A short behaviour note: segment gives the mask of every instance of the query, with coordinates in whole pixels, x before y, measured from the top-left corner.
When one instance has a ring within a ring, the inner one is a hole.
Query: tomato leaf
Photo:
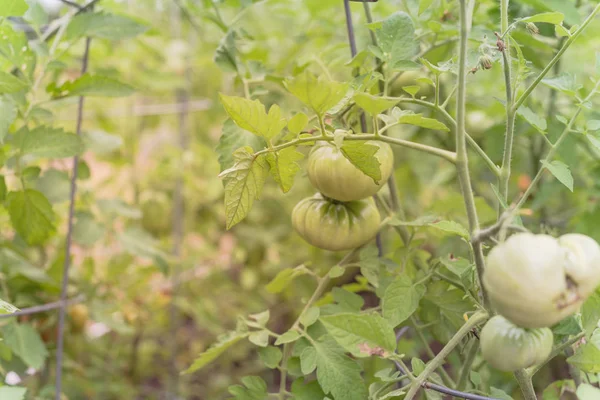
[[[53,128],[46,126],[40,126],[30,131],[22,131],[21,144],[21,153],[34,155],[39,157],[58,158],[66,158],[81,154],[83,150],[83,143],[81,138],[74,134],[66,132],[59,128]]]
[[[586,343],[578,348],[573,356],[569,357],[567,361],[582,371],[592,373],[600,373],[600,349],[593,343]]]
[[[279,185],[284,193],[286,193],[292,188],[295,175],[300,169],[298,161],[304,158],[303,154],[299,152],[293,147],[289,147],[276,152],[267,153],[267,160],[270,166],[270,172],[274,179]]]
[[[51,205],[45,196],[36,190],[31,189],[27,189],[23,191],[9,192],[7,196],[7,207],[13,227],[26,242],[30,244],[40,244],[50,237],[55,230],[54,221],[55,215]]]
[[[361,374],[361,368],[356,362],[346,355],[344,349],[338,345],[330,335],[326,335],[318,341],[314,343],[317,359],[317,379],[323,390],[326,394],[331,394],[334,399],[355,400],[365,400],[368,396]]]
[[[562,24],[564,18],[564,14],[560,12],[545,12],[547,13],[542,13],[521,19],[520,21],[524,23],[530,23],[540,22],[558,25]]]
[[[380,58],[388,62],[392,66],[402,60],[409,60],[418,52],[418,44],[414,36],[415,28],[411,17],[404,12],[397,12],[382,20],[368,25],[374,31],[377,38],[378,45],[383,54]]]
[[[275,343],[275,345],[279,345],[289,343],[297,340],[300,336],[300,335],[297,331],[293,330],[289,330],[278,337]]]
[[[372,95],[367,93],[356,93],[354,96],[354,100],[358,106],[365,110],[368,113],[375,116],[388,109],[392,107],[397,103],[397,99],[390,99]]]
[[[233,395],[233,400],[255,400],[266,399],[268,396],[267,390],[267,386],[263,379],[259,377],[252,376],[242,377],[241,381],[245,386],[237,385],[233,385],[228,388],[229,393]]]
[[[28,87],[27,83],[24,82],[15,76],[11,74],[6,72],[0,71],[0,94],[9,93],[13,93],[18,92]]]
[[[308,272],[304,266],[293,268],[287,268],[279,272],[275,277],[266,287],[266,289],[268,292],[273,294],[280,293],[287,288],[292,281],[297,277],[305,274]]]
[[[542,161],[543,166],[547,168],[556,178],[572,192],[574,183],[572,174],[568,166],[560,161],[554,161],[550,162]]]
[[[370,354],[362,352],[360,346],[364,344],[381,348],[389,352],[393,352],[397,346],[393,329],[389,322],[378,314],[374,313],[366,314],[343,313],[334,315],[321,316],[320,320],[333,338],[343,347],[354,355],[361,357],[370,356]]]
[[[20,324],[13,322],[3,328],[3,337],[6,344],[15,354],[21,358],[26,365],[32,368],[39,369],[43,366],[45,361],[49,354],[39,334],[34,327],[28,324]]]
[[[3,0],[1,4],[0,11],[0,17],[18,17],[23,15],[27,11],[29,7],[25,0]]]
[[[458,235],[468,240],[470,236],[468,231],[465,227],[458,223],[454,221],[440,221],[431,224],[430,226],[443,231],[446,232]]]
[[[311,346],[304,348],[304,349],[300,355],[301,370],[304,375],[308,375],[312,373],[316,369],[317,365],[317,354],[315,348]]]
[[[347,159],[356,167],[366,175],[373,179],[373,180],[377,185],[381,179],[381,171],[380,166],[381,164],[375,155],[379,149],[379,147],[358,141],[344,141],[341,150],[343,155]]]
[[[268,170],[268,164],[263,156],[255,157],[252,153],[252,149],[247,146],[238,150],[233,154],[236,161],[234,166],[222,172],[219,176],[225,180],[225,202],[227,229],[229,229],[247,216],[253,204],[254,200],[259,198],[267,176]]]
[[[547,127],[547,123],[546,119],[534,113],[529,107],[521,106],[517,111],[518,115],[522,117],[531,125],[539,131],[545,135]]]
[[[268,140],[278,135],[287,123],[285,119],[281,117],[281,112],[279,106],[274,104],[267,113],[263,104],[258,100],[250,100],[239,97],[220,94],[221,101],[226,111],[234,122],[241,128],[253,133]]]
[[[188,369],[182,373],[187,374],[192,373],[199,370],[217,358],[232,346],[248,335],[248,333],[244,333],[233,331],[219,337],[218,341],[205,351],[199,355]]]
[[[111,77],[99,75],[85,74],[73,81],[69,81],[58,87],[54,87],[54,85],[49,85],[48,90],[56,97],[82,96],[95,97],[125,97],[134,93],[135,89],[131,86]]]
[[[309,119],[307,115],[301,112],[297,112],[293,117],[289,119],[287,127],[290,132],[297,135],[301,133],[301,131],[307,126]]]
[[[269,347],[262,348],[258,350],[259,356],[267,368],[273,369],[277,367],[282,358],[282,353],[280,349],[276,347],[272,346],[267,346]]]
[[[218,155],[218,160],[221,168],[221,172],[228,168],[230,168],[235,162],[233,154],[238,149],[245,146],[250,146],[254,151],[258,151],[266,147],[266,143],[263,138],[257,136],[241,128],[237,125],[231,119],[227,119],[224,123],[222,129],[222,134],[216,147],[216,151]]]
[[[72,40],[86,36],[111,40],[121,40],[134,37],[146,31],[149,28],[145,25],[136,21],[130,17],[102,12],[88,12],[76,15],[70,22],[65,35],[67,39]]]
[[[556,381],[551,384],[547,386],[542,395],[543,400],[560,400],[564,398],[564,394],[567,393],[574,395],[576,388],[575,384],[573,380],[559,380],[561,381]]]
[[[348,91],[348,84],[328,80],[323,77],[317,78],[307,71],[291,80],[286,80],[284,83],[285,87],[296,97],[315,112],[317,115],[322,116],[328,111],[344,99]]]
[[[413,285],[412,281],[405,275],[399,275],[386,289],[382,299],[382,310],[384,318],[388,320],[391,326],[395,327],[410,317],[416,310],[425,292],[424,286],[420,285]]]
[[[599,399],[600,397],[600,389],[597,388],[591,385],[586,383],[582,383],[577,389],[576,394],[578,399],[581,400],[592,400]]]
[[[575,96],[579,90],[583,86],[577,83],[575,75],[570,73],[563,73],[555,77],[543,78],[542,83],[551,88],[559,91],[567,95],[571,96]]]
[[[587,339],[589,339],[596,328],[600,319],[600,295],[598,292],[594,292],[584,303],[581,309],[581,322]]]

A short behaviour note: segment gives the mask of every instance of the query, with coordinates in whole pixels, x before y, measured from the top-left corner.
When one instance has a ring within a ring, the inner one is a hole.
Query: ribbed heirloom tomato
[[[328,199],[319,193],[299,202],[295,207],[292,213],[292,223],[295,230],[309,243],[317,247],[327,250],[335,251],[352,249],[360,246],[371,240],[377,233],[380,222],[380,215],[372,198],[347,202],[339,202]]]
[[[519,233],[514,235],[494,248],[488,255],[488,263],[483,278],[483,282],[489,294],[492,304],[498,313],[520,326],[530,328],[549,327],[577,311],[586,298],[593,292],[600,282],[600,248],[594,240],[584,235],[569,234],[558,239],[542,234]]]
[[[484,358],[492,367],[504,371],[515,371],[522,368],[527,368],[539,364],[547,359],[552,349],[553,341],[553,336],[552,331],[548,328],[527,329],[516,326],[505,318],[499,315],[490,319],[481,331],[480,337],[482,354]]]
[[[341,201],[350,201],[363,199],[374,195],[385,183],[393,171],[393,153],[391,148],[386,142],[368,141],[366,143],[380,148],[374,155],[380,163],[381,178],[377,183],[370,177],[365,174],[351,163],[336,146],[330,143],[317,144],[308,157],[308,176],[313,186],[327,197]]]

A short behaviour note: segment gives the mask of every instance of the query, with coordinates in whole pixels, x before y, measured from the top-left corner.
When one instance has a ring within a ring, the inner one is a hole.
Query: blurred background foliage
[[[137,89],[134,95],[121,99],[91,98],[86,101],[83,126],[86,151],[81,161],[73,250],[71,293],[84,295],[89,317],[78,323],[74,312],[69,320],[64,392],[69,399],[158,399],[173,391],[185,399],[223,399],[227,387],[246,375],[260,375],[271,385],[278,384],[278,371],[267,372],[253,346],[245,343],[232,347],[210,367],[194,375],[177,376],[223,332],[235,328],[238,318],[271,309],[270,330],[284,332],[315,287],[309,276],[300,276],[278,294],[264,289],[280,270],[303,265],[320,272],[334,264],[341,255],[317,250],[301,240],[291,229],[290,212],[297,201],[313,192],[302,171],[293,189],[284,196],[271,181],[246,220],[226,232],[222,184],[216,176],[231,163],[230,153],[215,150],[223,133],[232,128],[218,102],[218,93],[244,95],[244,89],[267,105],[278,103],[288,118],[302,106],[285,93],[281,79],[307,69],[346,82],[353,72],[341,0],[102,0],[97,8],[132,17],[149,29],[135,38],[92,40],[89,71],[117,77]],[[58,217],[56,234],[45,244],[31,247],[13,233],[6,210],[0,209],[3,232],[0,253],[2,299],[22,308],[56,300],[60,290],[68,200],[70,163],[67,159],[34,164],[21,172],[27,184],[48,196]],[[576,230],[600,240],[599,173],[600,148],[578,145],[582,135],[574,135],[559,153],[574,173],[575,191],[571,194],[555,179],[545,179],[529,205],[533,215],[523,217],[534,231],[558,232]],[[467,223],[452,166],[432,157],[396,147],[396,175],[402,204],[410,221],[426,214]],[[424,57],[434,64],[451,60],[456,50],[456,1],[436,0],[420,15],[418,0],[383,0],[371,5],[375,21],[401,9],[413,16]],[[469,76],[468,131],[498,164],[501,159],[504,125],[502,68],[498,64]],[[22,317],[18,322],[35,328],[49,352],[34,373],[29,363],[11,354],[0,341],[1,373],[17,373],[31,398],[51,399],[57,312]],[[405,249],[392,232],[384,237],[385,258],[390,265],[414,268],[406,253],[417,252],[426,260],[465,252],[464,243],[433,229],[419,229],[410,249]],[[547,142],[523,117],[518,119],[511,199],[527,187]],[[600,24],[594,23],[565,55],[555,74],[574,74],[577,84],[589,89],[597,67],[594,51],[600,44]],[[574,110],[571,98],[542,87],[533,95],[530,107],[548,122],[547,135],[552,141],[563,128],[558,116],[570,117]],[[546,65],[562,41],[545,25],[538,36],[519,28],[513,35],[533,71]],[[481,43],[494,44],[499,22],[498,1],[477,1],[470,53],[471,67],[476,65]],[[512,19],[552,9],[564,12],[569,25],[580,23],[593,1],[511,1]],[[38,102],[48,98],[45,87],[52,82],[59,84],[78,77],[84,42],[79,41],[48,66],[48,74],[34,96]],[[481,221],[488,224],[496,218],[496,200],[491,184],[495,179],[474,154],[470,157]],[[471,307],[462,300],[450,304],[430,288],[419,314],[423,324],[437,324],[445,311],[452,325],[460,324],[461,313]],[[34,118],[74,132],[77,99],[73,97],[42,103]],[[427,69],[401,73],[390,86],[390,95],[406,95],[402,87],[420,85],[419,96],[433,96]],[[403,126],[392,131],[391,135],[453,149],[453,135]],[[370,39],[362,4],[352,4],[358,50],[368,49]],[[359,275],[346,274],[334,282],[369,301],[371,295]],[[400,353],[428,358],[412,335],[400,340]],[[54,16],[26,15],[27,23],[41,29],[68,9],[65,5]],[[432,342],[448,339],[447,325],[438,324],[427,339]],[[599,126],[579,122],[576,129],[597,137]],[[498,376],[485,379],[511,393],[510,381]],[[368,374],[381,369],[380,360],[364,360]],[[449,94],[455,77],[445,74],[442,93]],[[374,63],[373,54],[362,52],[356,63]],[[537,377],[542,381],[561,373],[551,369]],[[590,109],[587,120],[600,119],[597,111]],[[0,28],[5,29],[12,24],[4,20]],[[7,172],[7,185],[15,186]]]

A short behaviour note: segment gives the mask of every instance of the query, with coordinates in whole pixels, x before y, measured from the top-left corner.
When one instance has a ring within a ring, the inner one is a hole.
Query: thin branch
[[[60,300],[42,305],[34,306],[22,309],[13,313],[5,314],[0,314],[0,319],[6,319],[19,316],[26,315],[30,315],[52,310],[60,308],[64,305],[65,306],[83,301],[85,297],[82,294],[73,298],[69,299],[65,301]]]
[[[591,13],[576,31],[565,43],[563,47],[559,50],[553,59],[546,66],[534,81],[516,101],[513,108],[516,111],[523,103],[549,72],[562,56],[564,53],[578,37],[600,11],[600,4],[598,4]]]
[[[79,157],[75,156],[73,159],[72,174],[70,184],[70,198],[65,249],[65,256],[61,289],[61,300],[63,303],[67,300],[69,277],[69,272],[71,264],[71,250],[75,204],[77,189],[77,181]],[[64,348],[64,335],[66,308],[64,305],[60,309],[58,327],[58,339],[56,357],[56,365],[55,400],[61,400],[62,372]],[[85,46],[81,69],[81,76],[87,72],[88,67],[91,38],[87,37],[85,42]],[[82,129],[84,98],[82,95],[79,99],[77,124],[76,129],[76,134],[80,137]]]
[[[181,4],[180,0],[174,0],[175,5],[178,7],[181,12],[181,13],[185,19],[189,22],[193,29],[198,33],[202,33],[201,27],[198,25],[187,9],[183,4]]]
[[[586,335],[583,331],[577,335],[560,344],[554,348],[546,360],[538,365],[532,367],[527,370],[527,373],[532,377],[545,365],[565,350],[580,340]]]
[[[423,388],[436,391],[441,393],[468,400],[498,400],[500,399],[463,392],[456,390],[451,389],[440,385],[428,382],[424,382],[422,385]]]
[[[514,375],[518,383],[523,395],[524,400],[538,400],[533,385],[531,377],[525,370],[521,369],[514,372]]]
[[[461,391],[466,388],[467,382],[471,372],[473,363],[478,352],[479,348],[479,340],[471,340],[467,352],[466,358],[461,367],[461,371],[457,385],[456,389]]]
[[[405,400],[413,400],[419,390],[427,381],[432,373],[443,364],[446,358],[471,330],[471,329],[487,320],[489,315],[484,311],[478,311],[467,321],[436,356],[435,358],[429,361],[423,372],[412,382],[410,389],[405,398]]]

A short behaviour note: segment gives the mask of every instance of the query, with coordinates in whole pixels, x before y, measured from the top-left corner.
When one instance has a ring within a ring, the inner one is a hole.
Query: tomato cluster
[[[393,168],[393,154],[389,145],[383,142],[369,141],[368,144],[379,147],[375,155],[380,165],[381,179],[376,182],[351,163],[335,144],[325,143],[315,145],[308,158],[308,177],[312,184],[320,193],[299,202],[292,212],[292,224],[301,237],[314,246],[331,251],[346,250],[358,247],[370,241],[377,233],[381,218],[376,206],[372,198],[391,175]]]
[[[592,238],[579,234],[569,234],[556,238],[542,234],[520,233],[514,235],[490,251],[486,270],[483,276],[483,283],[489,295],[492,305],[500,315],[491,319],[484,328],[481,336],[483,357],[494,367],[509,371],[527,367],[540,362],[546,358],[552,347],[552,333],[549,328],[570,315],[574,314],[600,283],[600,245]]]

